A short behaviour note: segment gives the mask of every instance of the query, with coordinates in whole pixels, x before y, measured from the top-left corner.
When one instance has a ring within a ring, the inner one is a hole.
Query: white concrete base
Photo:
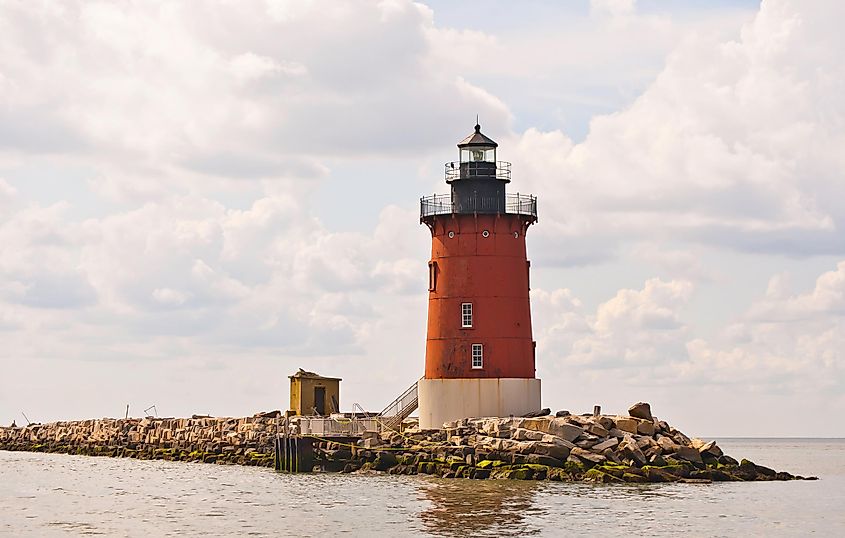
[[[418,382],[419,411],[420,429],[439,429],[443,427],[443,423],[464,418],[483,417],[506,417],[511,415],[518,416],[541,409],[541,379],[514,378],[438,379],[423,379]]]

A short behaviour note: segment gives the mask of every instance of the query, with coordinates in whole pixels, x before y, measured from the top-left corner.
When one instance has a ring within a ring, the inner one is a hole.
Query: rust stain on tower
[[[473,133],[458,144],[460,160],[446,164],[446,181],[451,187],[451,193],[421,198],[421,221],[429,227],[432,237],[432,251],[429,266],[429,296],[425,375],[420,386],[421,425],[429,421],[428,427],[439,427],[438,421],[482,414],[514,414],[539,409],[539,380],[535,379],[535,346],[532,333],[529,294],[529,269],[525,238],[528,228],[537,221],[537,202],[534,196],[505,193],[511,178],[510,163],[497,161],[497,143],[481,133],[477,124]]]

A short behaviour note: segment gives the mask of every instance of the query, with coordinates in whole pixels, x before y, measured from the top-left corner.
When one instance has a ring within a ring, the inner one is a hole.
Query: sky
[[[471,132],[477,114],[485,133],[499,143],[499,158],[514,163],[510,191],[538,195],[539,222],[526,235],[532,270],[532,316],[544,405],[555,410],[623,412],[635,401],[649,401],[655,415],[696,436],[845,436],[845,105],[845,36],[840,27],[845,4],[833,0],[695,1],[617,0],[476,2],[222,0],[201,2],[143,2],[0,2],[0,424],[106,417],[141,416],[153,404],[159,416],[239,416],[288,407],[288,376],[300,368],[342,378],[340,407],[379,410],[423,374],[430,235],[419,223],[419,196],[448,192],[441,166],[457,157],[456,143]]]

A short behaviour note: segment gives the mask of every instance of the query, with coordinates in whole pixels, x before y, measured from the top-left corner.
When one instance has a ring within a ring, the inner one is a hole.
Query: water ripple
[[[696,536],[845,534],[845,441],[767,441],[719,441],[728,452],[792,471],[823,475],[819,482],[690,485],[686,484],[660,484],[623,486],[540,482],[445,480],[424,476],[349,475],[339,474],[284,475],[260,468],[25,453],[0,452],[0,505],[3,509],[1,536],[181,536],[203,534],[214,536],[408,536],[553,536],[565,534],[616,536],[677,536],[680,532]]]

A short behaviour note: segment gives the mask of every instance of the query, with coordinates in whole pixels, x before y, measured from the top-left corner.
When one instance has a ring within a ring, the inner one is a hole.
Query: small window
[[[461,307],[462,323],[462,328],[471,328],[473,325],[473,316],[472,303],[462,303]]]
[[[429,264],[429,291],[433,292],[436,291],[437,267],[436,262],[430,260]]]
[[[530,268],[531,264],[530,260],[526,260],[526,282],[527,280],[529,291],[530,289]]]
[[[483,344],[472,344],[472,369],[483,369]]]

